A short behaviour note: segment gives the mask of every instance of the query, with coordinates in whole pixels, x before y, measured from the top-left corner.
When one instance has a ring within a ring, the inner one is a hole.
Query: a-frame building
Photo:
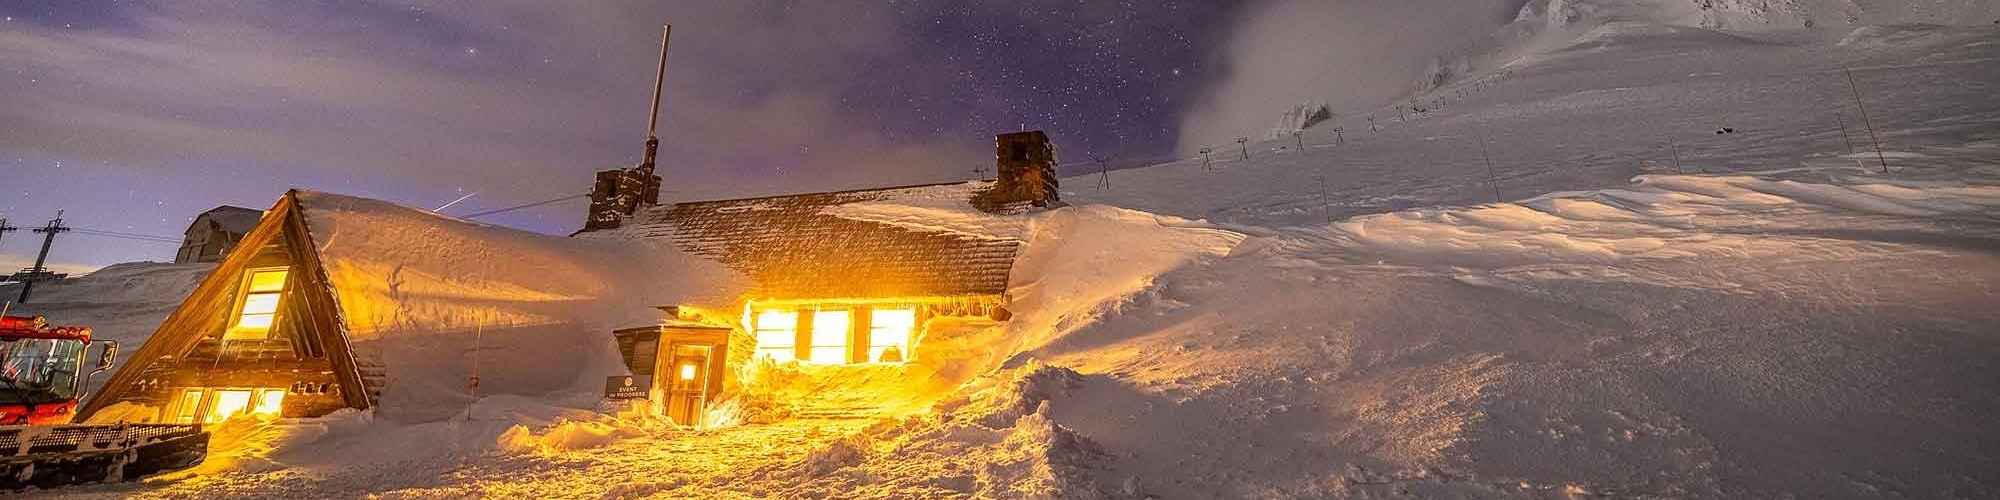
[[[299,204],[297,191],[291,191],[279,200],[178,309],[174,311],[128,361],[78,413],[81,420],[119,402],[156,410],[159,421],[210,422],[241,412],[269,413],[287,417],[320,416],[342,408],[369,409],[376,396],[351,350],[336,299]]]
[[[602,389],[583,382],[595,376],[622,375],[612,330],[661,321],[660,304],[706,305],[725,311],[736,307],[739,277],[724,266],[669,248],[625,242],[591,241],[538,234],[466,221],[383,201],[296,189],[287,193],[80,411],[80,417],[97,421],[217,421],[241,413],[310,418],[346,408],[372,410],[377,417],[406,422],[436,421],[463,415],[469,403],[492,394],[584,396]]]

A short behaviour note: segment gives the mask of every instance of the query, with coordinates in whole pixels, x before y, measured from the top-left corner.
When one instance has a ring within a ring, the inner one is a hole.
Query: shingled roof
[[[245,234],[257,226],[264,214],[263,210],[224,205],[200,214],[220,229],[232,233]],[[187,232],[193,232],[195,226],[191,225]]]
[[[719,261],[752,278],[755,298],[795,300],[985,296],[1004,296],[1015,254],[1021,243],[1019,239],[836,216],[829,208],[867,202],[893,202],[899,198],[935,200],[940,196],[961,196],[971,210],[970,197],[991,183],[953,183],[681,203],[642,209],[618,228],[580,234],[584,237],[638,239],[670,242],[689,252]],[[1001,209],[1003,213],[1019,214],[1024,206]]]

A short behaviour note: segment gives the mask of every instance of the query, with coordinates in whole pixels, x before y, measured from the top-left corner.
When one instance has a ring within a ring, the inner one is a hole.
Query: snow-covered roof
[[[1026,228],[1026,216],[989,214],[975,209],[969,200],[991,183],[971,182],[678,203],[644,209],[619,228],[579,234],[579,238],[668,242],[686,251],[724,263],[752,278],[755,297],[799,300],[906,297],[998,296],[1006,294],[1009,273]]]
[[[263,216],[264,211],[255,209],[225,205],[222,205],[203,213],[198,219],[205,218],[221,230],[233,233],[243,234],[247,233],[257,225]],[[200,224],[199,219],[194,224]],[[192,233],[193,227],[188,230]]]
[[[326,193],[300,191],[297,197],[311,238],[338,301],[342,323],[365,379],[381,393],[377,405],[384,414],[415,420],[442,418],[434,413],[463,410],[435,402],[465,400],[467,376],[479,375],[488,392],[531,394],[565,389],[582,377],[622,373],[622,364],[610,352],[612,329],[667,320],[658,304],[731,305],[740,292],[741,278],[727,268],[668,247],[563,238],[470,222],[380,201]]]

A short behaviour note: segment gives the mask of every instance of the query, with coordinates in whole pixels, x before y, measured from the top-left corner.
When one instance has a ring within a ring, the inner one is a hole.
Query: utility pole
[[[483,334],[483,317],[476,319],[475,326],[475,334],[470,355],[470,373],[468,379],[469,398],[466,405],[465,420],[472,421],[472,413],[474,405],[479,399],[480,380],[479,375],[479,361],[480,345]]]
[[[1844,70],[1845,75],[1857,106],[1878,156],[1878,160],[1882,169],[1882,173],[1887,174],[1888,170],[1886,163],[1886,158],[1882,151],[1878,140],[1872,127],[1872,122],[1869,118],[1858,91],[1858,87],[1855,83],[1851,70]]]
[[[1241,148],[1243,161],[1251,159],[1247,152],[1247,137],[1240,137],[1235,140]]]
[[[1092,154],[1085,154],[1094,162],[1098,163],[1100,167],[1100,180],[1097,186],[1101,189],[1110,189],[1110,182],[1108,176],[1108,159]]]
[[[8,225],[8,220],[4,218],[0,218],[0,238],[4,238],[5,233],[16,231],[20,228]]]
[[[1211,159],[1212,148],[1204,147],[1198,151],[1202,154],[1203,164],[1203,170],[1213,170]]]
[[[1490,182],[1496,198],[1496,203],[1505,202],[1502,198],[1496,174],[1482,134],[1478,140],[1482,155],[1489,173]]]
[[[1320,200],[1322,203],[1322,210],[1326,221],[1329,225],[1332,219],[1324,175],[1316,173],[1315,178],[1318,182],[1319,188]]]
[[[1674,166],[1678,175],[1686,175],[1682,168],[1678,154],[1677,143],[1669,136],[1670,153],[1671,152]]]
[[[72,229],[62,225],[62,211],[59,210],[56,218],[47,223],[44,227],[33,229],[34,233],[44,233],[44,240],[33,267],[15,276],[23,282],[21,292],[16,302],[25,304],[29,301],[34,283],[46,279],[50,279],[54,276],[45,267],[46,259],[56,234],[68,231]]]
[[[1299,152],[1304,153],[1306,149],[1303,143],[1302,136],[1304,132],[1303,130],[1295,130],[1291,133],[1295,138]]]
[[[1339,127],[1335,127],[1333,131],[1335,132],[1337,140],[1337,145],[1344,145],[1344,137],[1343,128]]]
[[[1839,112],[1835,111],[1834,116],[1839,127],[1847,153],[1850,155],[1854,154],[1853,147],[1849,136],[1844,124],[1844,120]],[[0,220],[0,223],[4,223],[4,220]]]

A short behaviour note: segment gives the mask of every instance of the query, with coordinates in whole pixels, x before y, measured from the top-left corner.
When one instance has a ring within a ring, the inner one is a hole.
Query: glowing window
[[[916,325],[916,311],[912,309],[876,309],[871,312],[868,359],[863,361],[878,362],[899,362],[908,360],[912,357],[911,342]]]
[[[845,310],[814,311],[811,336],[810,361],[820,364],[840,364],[848,361],[848,345],[851,320],[850,312]]]
[[[268,331],[272,326],[279,307],[280,299],[289,271],[283,268],[252,270],[245,279],[244,289],[236,320],[231,328],[225,335],[225,340],[260,339],[268,337]]]
[[[198,389],[182,389],[179,402],[175,406],[175,421],[182,423],[219,423],[237,415],[252,414],[279,417],[282,413],[282,406],[286,391],[278,388],[224,389]]]
[[[284,391],[279,390],[265,389],[259,394],[258,403],[252,411],[258,414],[277,416],[282,414],[282,403],[285,395]]]
[[[245,412],[250,406],[253,394],[252,390],[214,390],[211,396],[214,401],[204,420],[205,423],[219,423],[234,415]]]
[[[195,423],[201,412],[201,407],[204,391],[199,389],[182,390],[180,403],[176,406],[175,422],[185,424]]]
[[[771,310],[755,313],[755,334],[757,342],[757,354],[761,357],[768,357],[776,361],[788,361],[796,358],[797,331],[797,313],[793,311],[784,311]]]
[[[692,380],[696,378],[697,370],[697,366],[694,364],[682,364],[680,372],[680,378],[683,380]]]

